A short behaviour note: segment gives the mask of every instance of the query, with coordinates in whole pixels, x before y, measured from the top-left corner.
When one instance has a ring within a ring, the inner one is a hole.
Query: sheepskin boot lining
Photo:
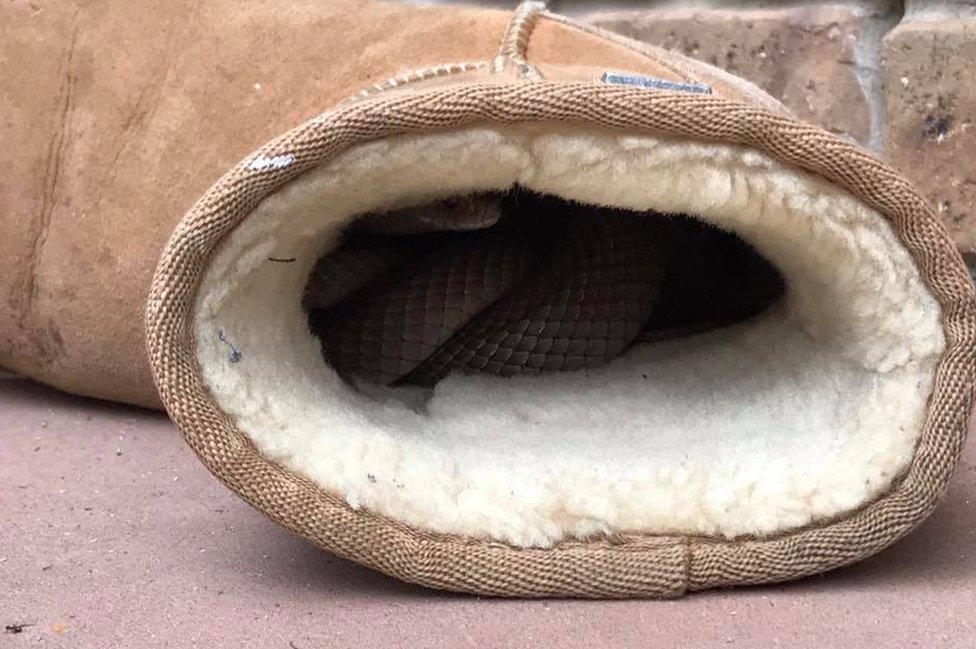
[[[441,133],[408,135],[359,145],[300,177],[262,202],[220,245],[198,291],[194,328],[199,366],[214,400],[266,456],[358,506],[422,529],[497,540],[525,547],[615,532],[730,536],[775,534],[851,512],[890,489],[912,458],[939,356],[944,347],[939,307],[922,282],[918,269],[886,221],[862,202],[819,177],[786,167],[752,150],[726,145],[677,142],[654,137],[538,126],[483,126]],[[340,244],[343,231],[358,216],[428,204],[451,196],[510,191],[516,188],[569,201],[644,214],[682,214],[739,236],[779,271],[787,288],[781,299],[754,317],[704,333],[638,344],[593,369],[506,378],[454,372],[439,382],[421,410],[382,390],[367,394],[349,385],[322,357],[320,342],[310,329],[302,298],[317,260]]]

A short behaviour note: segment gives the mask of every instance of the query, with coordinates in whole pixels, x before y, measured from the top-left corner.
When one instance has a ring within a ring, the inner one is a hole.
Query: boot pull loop
[[[542,79],[542,75],[536,67],[528,63],[525,56],[530,36],[540,15],[546,10],[545,0],[524,0],[516,8],[503,38],[499,52],[492,62],[492,73],[502,72],[510,66],[514,68],[520,77],[537,80]]]

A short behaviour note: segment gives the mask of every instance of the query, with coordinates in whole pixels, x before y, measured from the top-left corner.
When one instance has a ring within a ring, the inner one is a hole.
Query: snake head
[[[443,231],[468,231],[484,229],[496,224],[502,216],[502,207],[498,194],[472,194],[474,195],[457,196],[419,206],[400,209],[386,212],[370,213],[360,218],[353,226],[355,230],[363,233],[392,235],[425,233]]]

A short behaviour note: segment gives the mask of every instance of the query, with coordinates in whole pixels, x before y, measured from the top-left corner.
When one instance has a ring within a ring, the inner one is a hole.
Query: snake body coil
[[[705,330],[754,315],[783,291],[777,273],[737,238],[689,219],[587,206],[522,192],[513,192],[503,197],[476,197],[361,219],[347,234],[343,243],[318,263],[305,295],[312,329],[320,339],[325,359],[351,383],[432,386],[453,371],[488,373],[501,376],[592,368],[612,359],[637,340],[658,340]]]

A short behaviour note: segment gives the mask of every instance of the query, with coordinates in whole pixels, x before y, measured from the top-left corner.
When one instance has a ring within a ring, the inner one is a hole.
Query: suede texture
[[[452,7],[421,7],[350,0],[241,3],[225,0],[200,3],[178,0],[140,4],[138,11],[122,0],[52,3],[41,8],[24,0],[15,0],[0,7],[0,111],[3,117],[0,142],[0,252],[0,365],[70,392],[154,408],[161,407],[145,355],[143,319],[149,285],[162,248],[178,220],[216,179],[243,157],[273,137],[326,110],[357,91],[406,70],[460,61],[489,61],[496,55],[511,12]],[[778,111],[783,108],[754,87],[697,62],[635,43],[588,32],[542,17],[528,42],[527,58],[554,79],[591,78],[603,69],[632,71],[667,79],[709,83],[718,94]],[[462,83],[485,79],[485,71],[429,82]],[[522,82],[511,75],[497,75],[498,82]]]

